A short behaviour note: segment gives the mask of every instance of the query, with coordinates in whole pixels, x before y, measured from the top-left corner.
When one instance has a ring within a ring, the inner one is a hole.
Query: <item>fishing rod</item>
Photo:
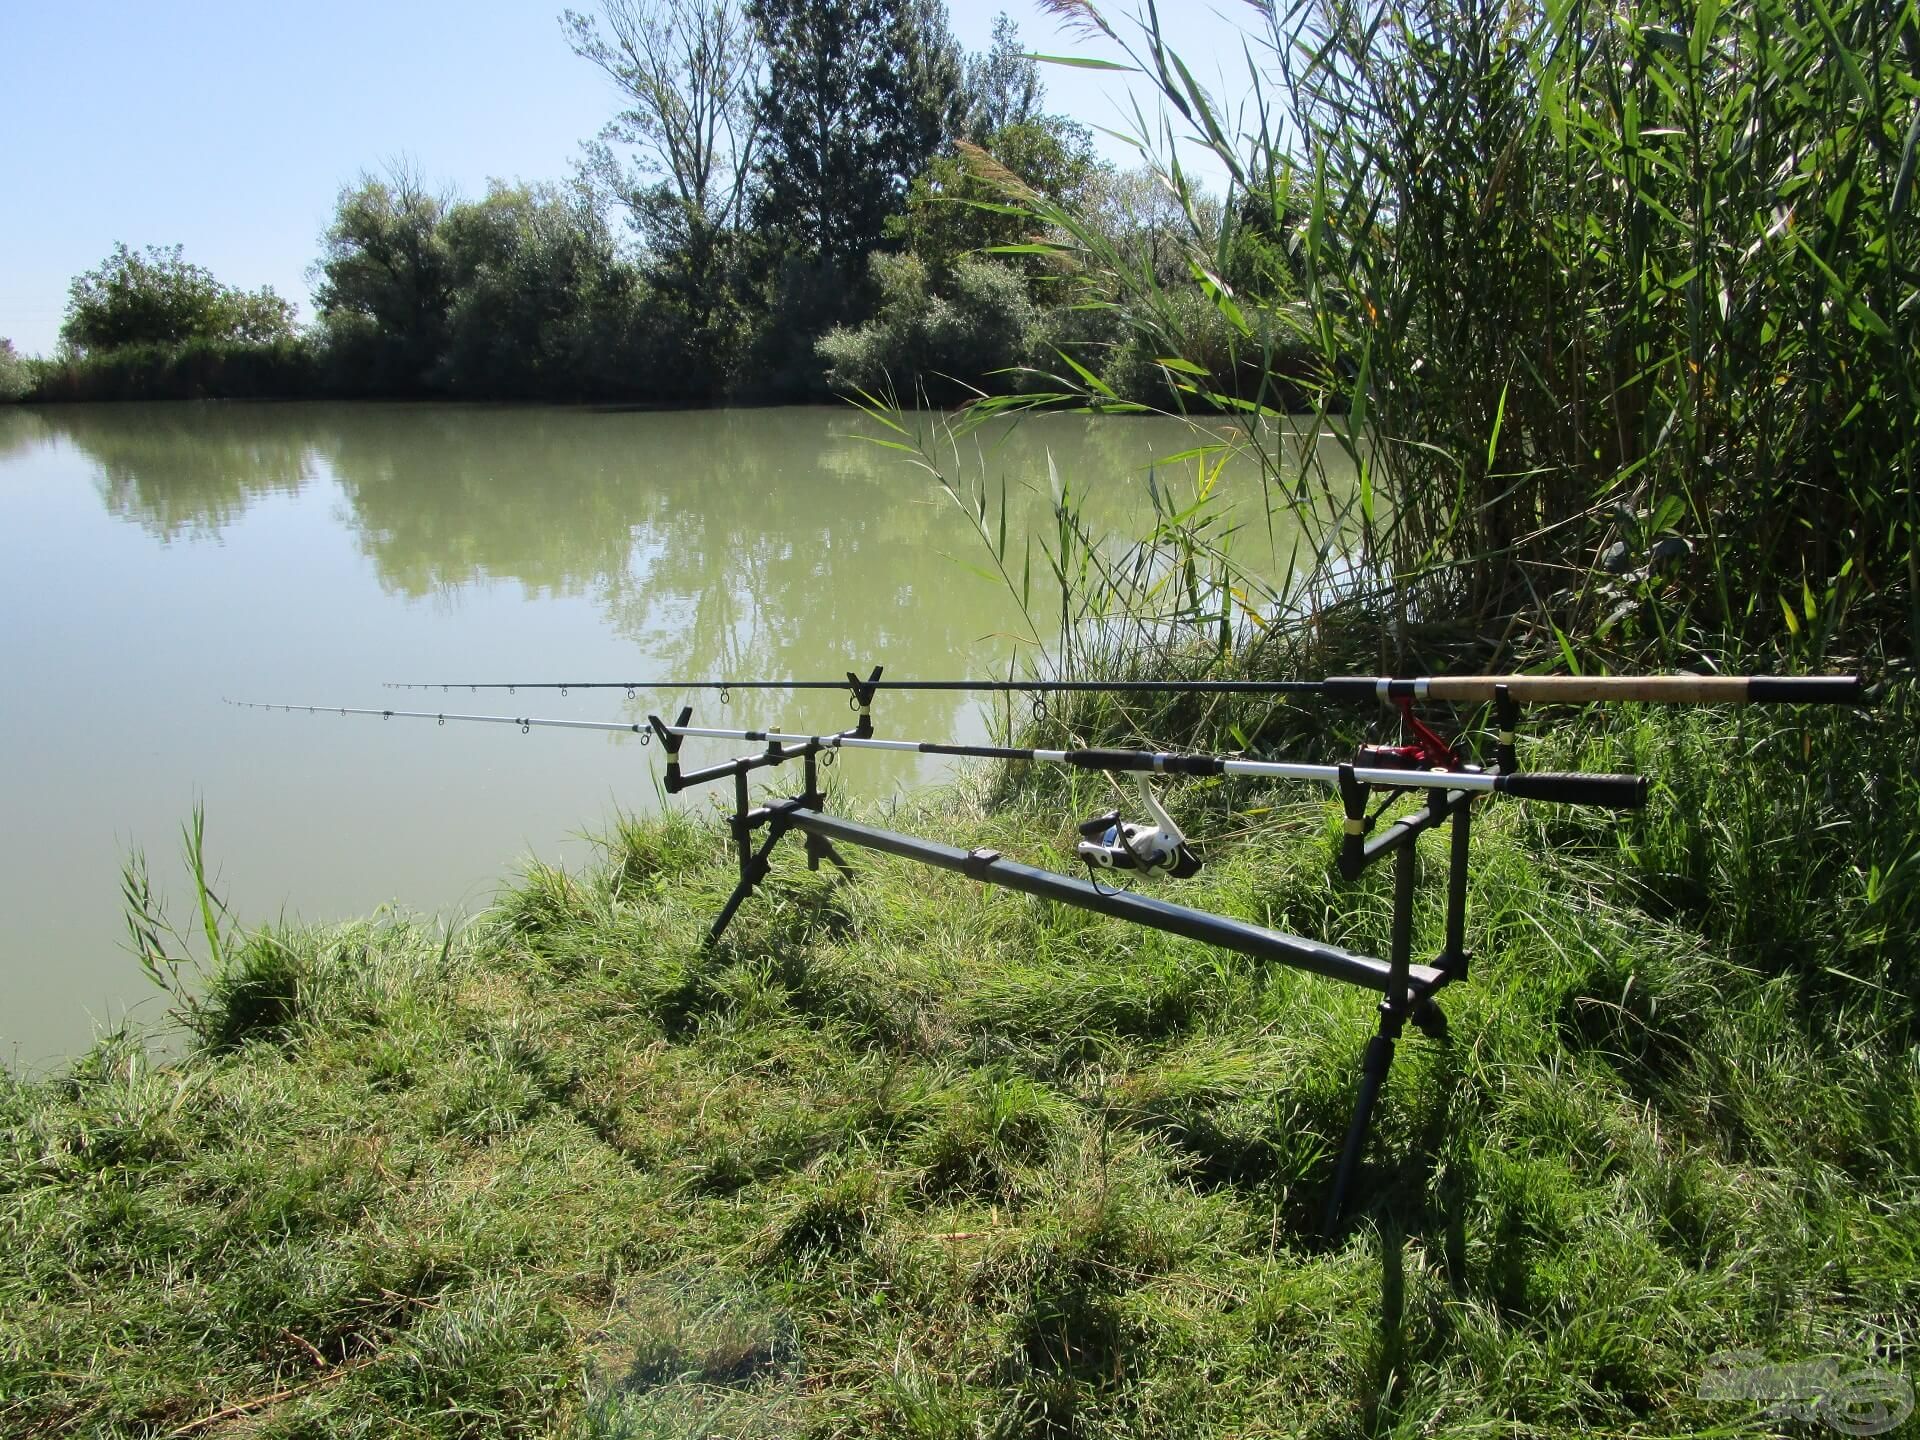
[[[1438,786],[1474,793],[1499,793],[1519,798],[1629,809],[1645,806],[1648,781],[1641,775],[1489,771],[1466,767],[1442,770],[1269,761],[1226,755],[1090,748],[1051,749],[880,738],[852,731],[818,734],[697,726],[686,723],[688,712],[672,725],[651,714],[641,723],[229,700],[236,707],[279,711],[479,723],[518,726],[524,734],[539,728],[639,734],[644,742],[657,735],[668,757],[664,786],[670,794],[701,782],[702,776],[682,773],[678,756],[680,742],[688,738],[724,739],[767,745],[771,756],[785,758],[849,749],[1056,765],[1094,771],[1196,776],[1228,776],[1304,780],[1332,786],[1355,783],[1384,789],[1431,790]]]
[[[687,738],[711,738],[810,748],[816,751],[854,749],[1050,764],[1095,771],[1200,776],[1233,776],[1304,780],[1337,787],[1346,782],[1387,789],[1430,790],[1441,787],[1473,793],[1499,793],[1521,798],[1631,809],[1645,806],[1648,781],[1639,775],[1492,771],[1473,768],[1437,769],[1268,761],[1225,755],[1090,748],[1064,749],[959,744],[866,737],[850,732],[822,735],[671,724],[649,715],[648,723],[669,751],[667,785],[670,792],[684,783],[677,776],[677,741]]]
[[[386,682],[387,688],[409,690],[560,690],[622,690],[632,698],[642,691],[715,691],[724,703],[733,690],[821,690],[845,692],[857,702],[879,690],[1033,694],[1100,693],[1174,693],[1264,695],[1316,695],[1332,699],[1430,700],[1481,703],[1493,701],[1500,686],[1519,703],[1643,702],[1677,704],[1860,704],[1865,692],[1860,675],[1797,676],[1668,674],[1650,675],[1474,675],[1397,678],[1391,677],[1336,676],[1317,679],[1217,680],[882,679],[882,666],[864,678],[850,671],[842,679],[648,680]]]

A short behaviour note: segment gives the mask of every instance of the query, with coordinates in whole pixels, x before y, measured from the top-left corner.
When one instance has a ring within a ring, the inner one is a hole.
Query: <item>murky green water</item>
[[[198,798],[221,890],[243,919],[355,917],[385,903],[455,915],[481,908],[523,854],[576,864],[613,811],[652,808],[657,753],[627,737],[238,710],[221,697],[376,706],[398,703],[382,680],[828,674],[882,662],[897,676],[1003,672],[1025,622],[956,505],[902,455],[861,440],[862,418],[840,409],[654,414],[522,408],[171,405],[0,411],[0,610],[7,703],[0,707],[0,907],[0,1054],[27,1067],[83,1048],[96,1027],[159,1008],[124,944],[118,875],[129,846],[144,846],[183,917],[178,831]],[[1143,516],[1149,464],[1196,442],[1176,421],[1034,418],[966,453],[957,473],[1009,486],[1014,534],[1048,513],[1048,461],[1088,498],[1093,523],[1119,533]],[[695,699],[708,723],[824,730],[844,724],[844,696]],[[884,696],[879,733],[914,738],[983,736],[986,712],[963,696]],[[673,694],[481,695],[458,707],[580,718],[634,718],[677,701]],[[869,796],[941,777],[944,767],[862,754],[835,768],[839,783]],[[733,752],[717,741],[686,753],[697,762]],[[1192,484],[1190,461],[1161,474],[1162,483]]]

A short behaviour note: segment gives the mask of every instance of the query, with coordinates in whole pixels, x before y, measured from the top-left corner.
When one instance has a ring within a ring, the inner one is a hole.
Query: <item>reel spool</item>
[[[1141,824],[1125,821],[1117,810],[1084,822],[1077,827],[1082,837],[1075,854],[1092,870],[1102,869],[1132,871],[1148,878],[1184,879],[1198,872],[1202,862],[1187,843],[1184,834],[1159,803],[1143,774],[1139,779],[1140,796],[1153,824]]]

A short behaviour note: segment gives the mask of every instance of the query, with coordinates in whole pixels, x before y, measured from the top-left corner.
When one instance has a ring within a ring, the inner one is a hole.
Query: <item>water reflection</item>
[[[96,486],[109,513],[136,523],[160,541],[214,538],[238,520],[255,500],[267,495],[297,493],[313,476],[312,450],[325,428],[298,406],[224,406],[143,404],[94,407],[51,407],[38,413],[47,430],[75,445],[96,467]]]
[[[0,459],[4,459],[16,453],[45,443],[49,434],[47,423],[38,412],[17,405],[0,404]]]
[[[226,892],[246,920],[348,918],[390,901],[423,911],[474,909],[525,852],[577,862],[586,852],[571,836],[657,803],[649,773],[659,757],[627,736],[574,735],[232,710],[219,697],[380,706],[382,679],[807,676],[884,663],[895,676],[1002,670],[1027,624],[961,510],[903,456],[861,440],[862,417],[844,408],[657,414],[504,407],[202,404],[0,411],[0,635],[21,695],[60,695],[61,723],[28,704],[0,711],[0,748],[33,762],[0,769],[0,811],[20,821],[0,836],[0,907],[14,919],[0,943],[0,1042],[29,1038],[28,1062],[85,1044],[89,1024],[147,993],[118,939],[117,869],[129,843],[165,857],[182,818],[203,798]],[[1010,547],[1049,517],[1051,468],[1084,494],[1094,530],[1137,535],[1150,460],[1194,445],[1184,424],[1054,416],[975,436],[950,471],[1007,498]],[[703,721],[826,731],[845,723],[844,696],[777,692],[721,710],[711,695],[692,696]],[[879,717],[887,734],[980,738],[987,719],[972,696],[894,693]],[[591,720],[672,707],[682,696],[613,692],[468,704]],[[834,768],[840,792],[869,799],[945,774],[945,763],[879,754]],[[1243,504],[1262,492],[1245,470],[1225,483]],[[690,764],[733,753],[723,742],[695,742]],[[1176,490],[1193,482],[1186,462],[1161,478]],[[1264,550],[1266,525],[1247,522],[1241,535]]]
[[[867,442],[871,425],[855,412],[830,408],[649,414],[503,407],[234,405],[90,407],[15,416],[21,446],[41,424],[90,458],[104,505],[163,541],[220,536],[263,494],[295,494],[322,473],[338,484],[357,541],[389,592],[413,600],[503,579],[518,582],[528,597],[591,597],[618,631],[651,656],[695,674],[752,671],[783,677],[817,648],[796,639],[795,626],[860,638],[860,653],[953,655],[986,632],[1023,633],[1024,616],[1003,587],[970,590],[965,606],[942,603],[958,582],[989,561],[978,535],[932,478],[896,452]],[[1048,515],[1050,463],[1084,494],[1094,530],[1130,535],[1146,511],[1143,481],[1156,456],[1191,447],[1195,433],[1179,423],[1050,415],[980,433],[939,458],[952,477],[986,486],[997,512],[1004,485],[1008,531],[1016,540]],[[1272,545],[1263,525],[1247,525],[1262,550]],[[1181,463],[1171,483],[1186,483],[1192,462]]]

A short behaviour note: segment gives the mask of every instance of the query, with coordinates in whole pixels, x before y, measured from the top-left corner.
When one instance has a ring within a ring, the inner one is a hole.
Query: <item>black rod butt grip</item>
[[[1859,675],[1836,676],[1754,677],[1749,681],[1748,698],[1750,703],[1816,704],[1856,705],[1864,703],[1864,685]]]
[[[1520,772],[1496,777],[1496,791],[1518,798],[1621,809],[1643,809],[1647,802],[1649,786],[1645,776],[1621,774]]]
[[[1102,749],[1082,749],[1064,752],[1065,763],[1076,767],[1114,772],[1152,772],[1210,776],[1225,773],[1222,758],[1214,756],[1169,754]]]
[[[1320,691],[1326,698],[1347,702],[1360,702],[1374,699],[1379,693],[1379,681],[1377,677],[1340,676],[1326,678],[1321,682]]]

